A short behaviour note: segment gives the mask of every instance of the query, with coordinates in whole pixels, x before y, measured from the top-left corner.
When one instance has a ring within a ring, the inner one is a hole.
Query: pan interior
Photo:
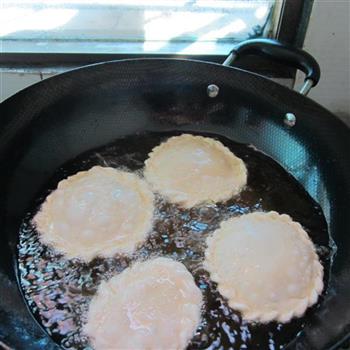
[[[266,325],[248,324],[242,321],[239,313],[229,308],[225,299],[220,295],[208,274],[202,267],[206,239],[219,225],[223,219],[259,210],[268,211],[272,210],[288,214],[296,221],[301,223],[314,243],[325,270],[325,282],[327,287],[332,251],[329,241],[326,221],[320,207],[294,178],[272,159],[248,145],[237,143],[221,136],[200,133],[201,135],[213,137],[219,140],[245,162],[248,169],[248,185],[241,194],[225,203],[205,205],[188,210],[181,209],[157,196],[154,228],[146,242],[140,246],[132,256],[117,256],[107,259],[96,258],[89,263],[83,263],[77,260],[67,260],[39,242],[37,233],[31,224],[31,220],[49,192],[54,190],[60,180],[79,171],[86,170],[95,165],[109,166],[141,173],[144,162],[152,148],[171,136],[180,134],[180,132],[147,132],[139,135],[122,137],[110,144],[84,153],[60,167],[38,195],[24,219],[20,229],[18,249],[18,260],[19,278],[24,297],[35,317],[53,339],[64,348],[81,349],[88,347],[88,340],[81,332],[90,300],[96,292],[99,283],[122,271],[136,260],[143,260],[156,256],[167,256],[182,262],[190,270],[203,294],[205,303],[201,323],[189,345],[188,349],[217,348],[262,348],[277,349],[292,342],[309,321],[317,307],[309,309],[303,318],[295,319],[286,324],[270,323]],[[318,304],[323,302],[321,297]]]

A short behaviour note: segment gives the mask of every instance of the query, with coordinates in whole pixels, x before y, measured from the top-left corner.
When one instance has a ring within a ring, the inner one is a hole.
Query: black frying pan
[[[1,252],[0,259],[0,345],[18,349],[52,349],[56,346],[30,314],[23,299],[16,280],[16,247],[19,227],[28,207],[42,186],[62,164],[85,151],[104,145],[124,136],[152,131],[209,132],[238,142],[252,144],[276,160],[295,177],[321,206],[328,221],[329,231],[337,246],[327,292],[321,304],[308,321],[300,335],[289,347],[300,349],[335,349],[349,337],[350,325],[350,157],[350,130],[332,114],[314,102],[261,76],[237,69],[198,61],[167,59],[138,59],[103,63],[82,68],[48,79],[18,93],[1,104],[0,155],[1,172],[0,187]],[[277,55],[280,59],[306,71],[309,81],[306,90],[318,80],[318,69],[309,56],[288,48],[269,44],[251,43],[240,47],[234,54],[262,52],[268,55]],[[219,88],[218,95],[216,87],[207,88],[213,84]]]

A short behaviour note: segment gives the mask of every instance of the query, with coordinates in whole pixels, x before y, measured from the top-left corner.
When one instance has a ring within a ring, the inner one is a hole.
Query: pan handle
[[[277,62],[286,64],[295,68],[299,69],[305,73],[305,77],[304,84],[299,92],[306,96],[312,87],[316,86],[320,78],[320,67],[316,60],[308,53],[303,50],[299,49],[287,44],[285,44],[273,39],[250,39],[242,42],[236,45],[230,53],[226,60],[224,61],[223,65],[228,66],[235,60],[245,55],[260,55],[271,59]]]

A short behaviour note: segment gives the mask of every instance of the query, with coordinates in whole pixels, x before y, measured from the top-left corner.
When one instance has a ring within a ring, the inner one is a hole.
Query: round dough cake
[[[161,194],[171,203],[176,203],[185,208],[189,208],[208,201],[218,202],[227,200],[240,192],[247,182],[247,171],[243,161],[237,157],[226,147],[220,142],[210,138],[206,137],[183,134],[184,135],[169,138],[166,142],[154,148],[145,163],[144,175],[147,181],[152,185],[153,189]]]
[[[43,243],[51,245],[69,258],[78,257],[86,261],[90,260],[96,256],[112,256],[117,253],[131,253],[137,244],[144,240],[147,234],[151,230],[154,207],[154,196],[145,181],[133,174],[111,168],[96,166],[87,171],[82,171],[59,182],[57,189],[48,196],[33,221],[37,228]]]
[[[83,331],[88,335],[95,350],[116,349],[155,349],[159,350],[178,349],[184,349],[194,333],[200,322],[202,299],[201,291],[195,284],[192,276],[183,264],[167,258],[158,258],[148,261],[136,263],[108,281],[101,284],[89,307],[87,321]]]
[[[218,289],[223,296],[227,298],[230,306],[234,309],[241,311],[242,317],[249,321],[268,322],[274,320],[281,322],[287,322],[292,318],[302,316],[307,308],[315,303],[323,288],[323,268],[315,251],[313,244],[299,223],[295,222],[287,215],[280,215],[275,212],[264,213],[258,212],[232,218],[222,223],[220,227],[207,241],[207,248],[205,256],[205,266],[210,273],[212,280],[218,283]]]

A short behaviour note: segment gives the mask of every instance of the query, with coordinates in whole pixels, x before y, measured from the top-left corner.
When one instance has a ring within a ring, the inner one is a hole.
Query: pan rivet
[[[208,85],[207,89],[207,93],[209,97],[214,98],[218,96],[219,92],[219,88],[218,86],[214,84],[209,84],[211,85]]]
[[[296,122],[296,116],[292,113],[286,113],[285,118],[284,116],[284,121],[285,125],[290,126],[288,127],[292,127],[295,126]]]

